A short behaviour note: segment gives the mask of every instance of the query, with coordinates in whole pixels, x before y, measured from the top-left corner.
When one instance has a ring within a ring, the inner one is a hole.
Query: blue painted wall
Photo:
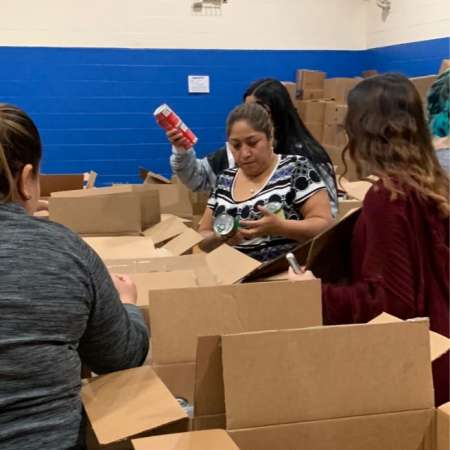
[[[362,70],[375,68],[380,71],[393,70],[402,71],[410,75],[421,75],[436,72],[441,59],[448,53],[448,39],[361,51],[248,51],[204,50],[157,50],[70,48],[32,48],[0,47],[0,101],[16,104],[28,112],[36,122],[41,132],[44,148],[43,171],[49,173],[96,171],[100,174],[98,184],[102,185],[114,182],[135,182],[140,164],[164,175],[170,176],[169,158],[170,150],[163,132],[155,123],[151,114],[155,107],[164,102],[170,104],[195,131],[199,138],[197,149],[199,155],[204,155],[223,144],[226,114],[242,99],[243,90],[255,79],[269,76],[284,80],[294,80],[296,68],[320,69],[326,71],[329,77],[359,75]],[[187,78],[188,74],[208,74],[211,80],[211,95],[188,95],[187,90]]]

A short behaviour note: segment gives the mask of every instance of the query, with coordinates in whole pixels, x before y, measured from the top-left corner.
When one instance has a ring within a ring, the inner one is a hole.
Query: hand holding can
[[[158,124],[167,131],[166,135],[171,143],[177,148],[181,148],[187,150],[194,146],[198,140],[194,133],[186,125],[180,118],[167,104],[163,104],[156,109],[153,113]]]

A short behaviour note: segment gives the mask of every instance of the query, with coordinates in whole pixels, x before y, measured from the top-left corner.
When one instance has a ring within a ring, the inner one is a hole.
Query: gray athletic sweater
[[[21,206],[10,203],[0,205],[0,449],[5,450],[53,450],[78,449],[84,446],[82,405],[80,399],[80,381],[81,359],[97,374],[139,366],[144,360],[148,350],[148,332],[140,311],[133,305],[123,305],[102,261],[79,237],[62,226],[29,216]]]

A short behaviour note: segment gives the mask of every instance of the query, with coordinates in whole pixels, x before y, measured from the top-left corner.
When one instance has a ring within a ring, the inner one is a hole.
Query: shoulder
[[[387,188],[381,180],[379,180],[369,189],[364,199],[363,204],[364,210],[375,215],[384,215],[395,212],[403,214],[410,195],[409,193],[402,195],[399,194],[395,195]]]

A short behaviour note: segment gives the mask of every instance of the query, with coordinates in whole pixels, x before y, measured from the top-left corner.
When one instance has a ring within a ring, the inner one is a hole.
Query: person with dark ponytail
[[[250,85],[244,93],[243,97],[244,103],[256,102],[263,106],[270,114],[274,127],[274,150],[276,154],[304,156],[308,159],[325,184],[329,195],[333,216],[337,211],[337,185],[333,165],[327,153],[311,134],[301,120],[284,85],[280,81],[270,78],[264,78],[256,81]],[[210,191],[215,185],[217,175],[227,168],[233,168],[235,164],[231,151],[228,145],[202,159],[197,159],[193,148],[186,150],[182,146],[184,138],[176,131],[167,132],[168,139],[173,144],[173,153],[171,157],[171,168],[184,184],[194,191]]]
[[[149,334],[142,315],[136,304],[137,297],[136,286],[126,276],[111,276],[97,254],[79,237],[61,225],[33,217],[40,196],[39,173],[42,149],[39,133],[32,120],[20,109],[10,105],[0,104],[0,371],[0,448],[11,450],[39,450],[44,449],[73,450],[84,449],[84,415],[80,395],[82,362],[98,374],[134,367],[143,364],[148,351]]]

